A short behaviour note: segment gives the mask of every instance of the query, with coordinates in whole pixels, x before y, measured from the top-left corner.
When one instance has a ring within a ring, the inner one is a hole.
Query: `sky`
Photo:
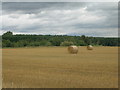
[[[11,31],[15,34],[33,34],[52,35],[73,35],[78,36],[82,35],[98,37],[117,37],[118,35],[118,3],[116,2],[3,2],[2,5],[2,15],[0,15],[0,19],[2,16],[2,28],[0,31],[0,35],[6,32],[7,31]]]

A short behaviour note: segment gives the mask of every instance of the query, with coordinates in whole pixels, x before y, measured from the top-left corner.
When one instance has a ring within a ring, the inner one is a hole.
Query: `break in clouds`
[[[11,31],[15,34],[40,34],[47,35],[45,34],[56,35],[83,35],[101,37],[117,37],[118,35],[118,3],[116,2],[97,2],[99,3],[91,2],[48,2],[3,2],[2,7],[2,29],[0,33],[1,34],[2,34],[7,31]]]

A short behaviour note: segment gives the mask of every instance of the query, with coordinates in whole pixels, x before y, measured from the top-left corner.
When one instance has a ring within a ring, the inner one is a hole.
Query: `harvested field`
[[[117,88],[118,86],[118,48],[116,47],[94,47],[94,50],[87,50],[86,47],[79,47],[79,51],[78,54],[69,54],[67,50],[67,47],[38,47],[36,48],[17,48],[3,49],[3,57],[2,61],[3,69],[2,67],[3,73],[3,88]]]

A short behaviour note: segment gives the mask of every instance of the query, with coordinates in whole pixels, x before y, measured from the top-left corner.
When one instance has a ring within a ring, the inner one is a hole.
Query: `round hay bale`
[[[68,52],[72,54],[77,54],[78,52],[78,47],[76,46],[69,46],[68,48]]]
[[[89,50],[93,50],[93,46],[92,45],[88,45],[87,48]]]

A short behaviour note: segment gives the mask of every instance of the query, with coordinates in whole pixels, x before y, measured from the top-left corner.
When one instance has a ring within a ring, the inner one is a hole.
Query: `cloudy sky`
[[[15,34],[40,34],[47,35],[45,34],[56,35],[83,35],[101,37],[117,37],[118,35],[118,3],[116,2],[3,2],[2,5],[2,29],[0,32],[0,34],[2,34],[7,31],[11,31]]]

